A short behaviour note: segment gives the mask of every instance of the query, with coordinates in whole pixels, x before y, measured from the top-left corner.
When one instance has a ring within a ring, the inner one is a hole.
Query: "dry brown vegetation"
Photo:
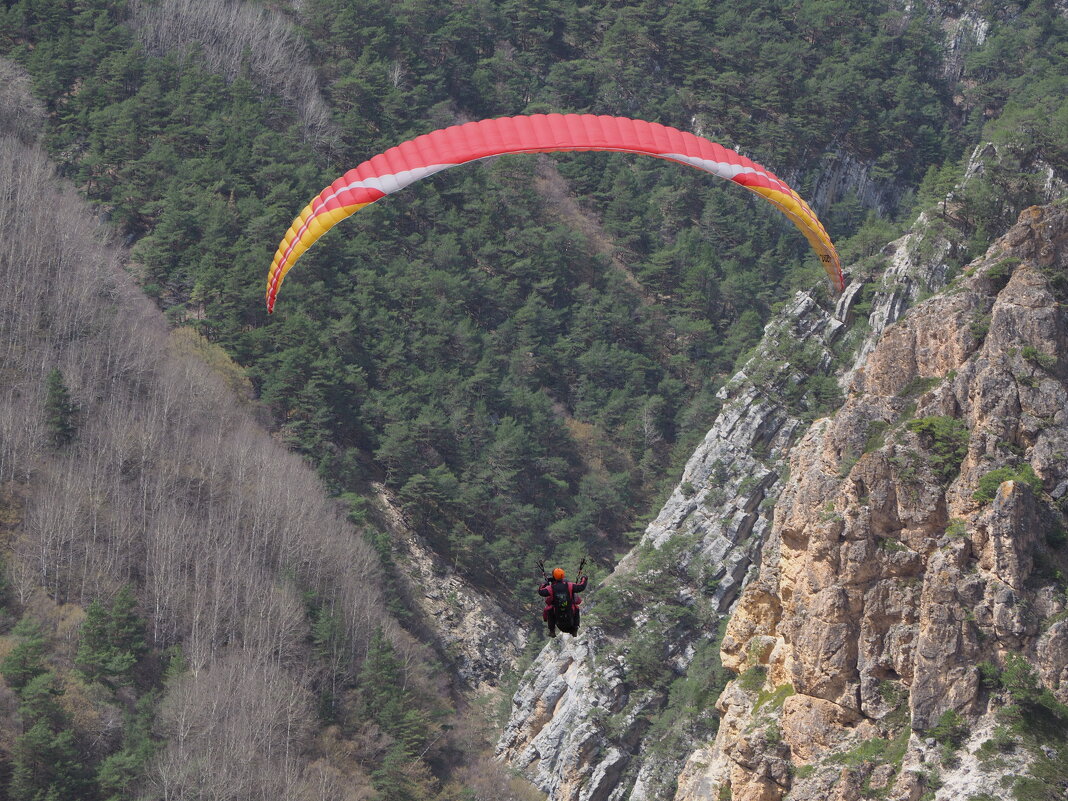
[[[0,259],[0,482],[5,487],[10,595],[20,611],[36,608],[53,635],[76,639],[76,626],[60,635],[61,609],[109,598],[126,582],[138,587],[152,646],[180,645],[188,672],[170,686],[159,717],[159,732],[169,742],[149,777],[160,794],[208,793],[217,798],[297,797],[322,780],[323,768],[312,769],[313,690],[319,677],[308,653],[310,626],[301,593],[310,592],[344,624],[346,651],[337,659],[342,673],[354,674],[377,623],[378,557],[325,494],[317,478],[300,459],[271,439],[233,395],[233,370],[213,369],[195,356],[201,348],[173,347],[174,335],[153,305],[138,292],[122,268],[120,252],[108,246],[83,203],[57,180],[43,154],[11,137],[0,138],[0,222],[7,235]],[[45,378],[58,367],[77,407],[74,440],[60,448],[49,443],[45,418]],[[419,649],[402,635],[395,635],[398,649]],[[413,680],[423,660],[412,659]]]

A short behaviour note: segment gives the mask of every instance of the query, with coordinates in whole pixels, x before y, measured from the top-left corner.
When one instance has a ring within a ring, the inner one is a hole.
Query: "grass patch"
[[[827,761],[833,764],[841,764],[854,767],[867,763],[888,764],[893,765],[900,769],[907,746],[911,731],[910,726],[904,726],[891,738],[882,738],[878,737],[863,741],[851,750],[843,753],[832,755]]]
[[[794,687],[790,684],[785,684],[779,686],[772,690],[765,690],[761,689],[758,693],[756,701],[754,705],[754,709],[759,709],[767,705],[769,709],[777,710],[782,708],[786,698],[795,694]]]
[[[804,779],[808,778],[814,774],[816,770],[816,766],[811,764],[807,764],[805,765],[801,765],[794,769],[794,777],[798,779]]]

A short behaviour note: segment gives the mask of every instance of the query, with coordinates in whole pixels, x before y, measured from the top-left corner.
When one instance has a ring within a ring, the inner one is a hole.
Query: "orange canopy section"
[[[475,160],[504,154],[567,151],[608,151],[644,154],[685,164],[729,180],[759,194],[785,214],[805,236],[822,261],[829,278],[839,293],[845,287],[839,257],[823,225],[805,201],[789,186],[764,167],[714,142],[664,125],[621,117],[569,114],[549,114],[490,119],[445,128],[412,139],[371,158],[338,178],[300,212],[279,244],[268,275],[266,297],[268,312],[273,312],[277,294],[285,275],[310,246],[341,220],[381,198],[435,172]]]

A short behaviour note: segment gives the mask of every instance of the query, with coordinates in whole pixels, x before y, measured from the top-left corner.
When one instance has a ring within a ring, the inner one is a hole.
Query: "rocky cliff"
[[[1052,207],[1029,210],[1016,227],[946,291],[924,302],[894,324],[919,294],[945,282],[948,240],[913,233],[886,249],[886,267],[875,290],[856,283],[833,316],[802,294],[771,324],[753,361],[724,389],[724,408],[655,522],[591,603],[587,632],[548,644],[513,698],[513,713],[497,751],[556,800],[671,798],[678,776],[678,801],[712,798],[857,798],[873,789],[915,799],[941,781],[949,798],[983,773],[971,754],[944,766],[938,731],[951,712],[972,723],[978,746],[997,728],[991,710],[1011,704],[989,679],[1019,654],[1037,666],[1037,675],[1056,691],[1068,662],[1060,553],[1067,482],[1068,414],[1064,280],[1068,211]],[[834,368],[833,345],[861,295],[871,296],[868,336],[843,379],[848,396],[839,412],[805,430],[806,394],[789,392],[801,382],[800,360],[816,373]],[[707,650],[742,586],[743,592],[723,638],[722,663],[737,674],[717,702],[722,721],[715,741],[691,754],[679,777],[681,758],[716,724],[692,708],[716,696],[714,671],[707,669]],[[674,702],[694,681],[708,684],[689,709]],[[644,589],[667,582],[675,589],[660,599]],[[1022,747],[1011,754],[1022,771],[1031,759]],[[649,650],[667,673],[648,670]],[[760,559],[759,578],[747,583]]]
[[[745,588],[722,642],[723,663],[739,674],[719,698],[722,724],[714,743],[692,755],[680,780],[676,799],[861,798],[874,792],[891,799],[954,798],[1002,787],[1060,768],[1060,745],[1037,742],[1023,726],[1012,728],[1012,709],[1026,718],[1062,720],[1058,703],[1068,699],[1065,606],[1065,513],[1068,509],[1068,292],[1068,208],[1062,205],[1025,210],[1018,224],[946,291],[916,306],[884,334],[849,382],[847,401],[833,417],[814,424],[790,455],[790,479],[782,491],[757,578]],[[1005,759],[981,761],[982,748],[1004,752]]]
[[[899,317],[920,292],[940,287],[947,277],[944,257],[952,245],[941,236],[915,233],[887,247],[879,280],[869,285],[858,279],[846,290],[833,313],[807,294],[799,293],[768,326],[759,348],[722,391],[723,408],[704,440],[687,464],[680,482],[633,552],[623,559],[604,586],[591,593],[586,631],[576,641],[566,637],[548,644],[520,683],[508,725],[498,744],[498,753],[557,801],[669,798],[686,755],[716,729],[711,707],[724,679],[716,656],[721,625],[752,573],[772,526],[772,508],[788,471],[787,454],[819,410],[820,397],[835,386],[831,373],[844,367],[835,351],[869,353],[882,331]],[[844,329],[863,296],[867,320],[850,335]],[[664,669],[649,668],[650,660]]]
[[[375,516],[377,525],[389,533],[391,561],[400,567],[394,573],[397,584],[394,590],[402,594],[404,606],[413,614],[407,625],[422,635],[446,661],[461,688],[476,695],[495,694],[501,675],[514,671],[528,637],[526,630],[491,597],[481,591],[454,570],[407,524],[395,499],[384,485],[375,485]]]

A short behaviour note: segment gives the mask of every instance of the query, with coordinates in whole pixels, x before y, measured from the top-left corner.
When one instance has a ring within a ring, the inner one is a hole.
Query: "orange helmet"
[[[553,570],[552,575],[554,580],[561,580],[565,578],[565,572],[562,568],[558,567]]]

